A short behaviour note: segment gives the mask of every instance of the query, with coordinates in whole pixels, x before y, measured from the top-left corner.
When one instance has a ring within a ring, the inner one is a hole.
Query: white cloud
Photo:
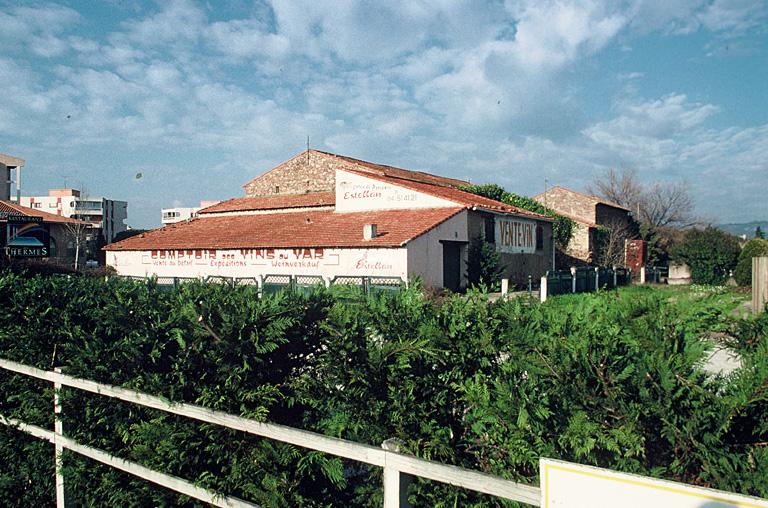
[[[642,32],[659,31],[670,34],[689,34],[703,28],[730,37],[743,35],[747,29],[763,26],[768,13],[768,7],[764,2],[749,0],[678,0],[674,1],[662,0],[632,0],[627,8],[632,12],[632,27]]]
[[[23,6],[17,6],[10,9],[6,12],[0,12],[0,43],[12,47],[17,47],[27,45],[33,53],[46,58],[60,56],[68,50],[68,44],[58,36],[70,27],[81,21],[81,17],[74,9],[54,4],[43,4],[35,7]]]
[[[175,46],[192,44],[198,40],[204,32],[207,22],[205,13],[198,5],[191,0],[171,0],[161,3],[163,9],[151,16],[138,20],[132,20],[124,22],[125,36],[132,43],[141,46],[148,46],[171,45]]]
[[[568,3],[547,1],[526,3],[510,7],[517,16],[517,23],[513,49],[514,55],[520,67],[528,69],[557,68],[581,56],[601,49],[619,32],[626,22],[623,16],[606,8],[601,2],[587,0]]]
[[[6,36],[0,34],[0,77],[7,86],[0,100],[0,138],[22,140],[33,154],[57,153],[75,168],[82,154],[103,153],[122,171],[134,170],[136,153],[147,159],[163,158],[154,164],[158,189],[202,168],[218,167],[216,186],[237,195],[242,182],[303,148],[309,134],[313,145],[377,161],[482,181],[497,181],[519,192],[537,192],[545,175],[579,189],[592,172],[611,165],[633,166],[654,175],[698,175],[702,183],[725,179],[721,169],[734,160],[741,171],[731,181],[742,182],[744,174],[765,183],[766,128],[716,128],[717,104],[691,102],[682,92],[647,100],[636,99],[654,77],[652,68],[623,68],[617,63],[603,102],[615,104],[596,121],[580,97],[596,93],[582,79],[581,68],[599,69],[600,52],[613,45],[631,46],[636,39],[653,33],[680,34],[706,30],[724,39],[757,30],[764,13],[758,2],[624,0],[619,3],[598,0],[489,2],[483,5],[461,0],[371,2],[276,0],[250,17],[223,20],[219,11],[190,0],[174,0],[130,13],[112,32],[92,34],[70,30],[84,19],[73,10],[51,4],[0,13]],[[50,63],[45,67],[35,65],[42,55]]]
[[[267,32],[259,20],[233,20],[235,21],[213,23],[207,31],[207,35],[213,47],[221,53],[230,57],[242,58],[261,57],[280,60],[286,57],[290,48],[290,41],[284,36]]]
[[[702,25],[710,30],[717,31],[727,31],[733,34],[741,34],[750,28],[762,26],[768,14],[768,6],[765,2],[749,0],[715,0],[702,11],[697,18]]]
[[[716,106],[709,104],[689,104],[684,94],[666,96],[659,99],[637,104],[625,104],[618,106],[622,114],[618,117],[606,122],[600,122],[587,129],[584,133],[595,141],[611,145],[613,139],[625,138],[631,136],[641,140],[655,139],[660,140],[674,138],[701,124],[719,110]]]

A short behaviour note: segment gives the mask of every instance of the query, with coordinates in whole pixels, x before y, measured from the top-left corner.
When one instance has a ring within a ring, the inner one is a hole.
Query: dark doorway
[[[445,288],[454,291],[459,291],[461,282],[461,250],[462,242],[457,242],[443,241],[443,284]]]

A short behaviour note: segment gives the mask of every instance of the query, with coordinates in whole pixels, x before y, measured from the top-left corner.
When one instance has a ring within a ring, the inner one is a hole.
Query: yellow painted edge
[[[765,508],[766,504],[756,504],[745,502],[731,500],[726,498],[692,492],[676,487],[671,487],[660,485],[652,484],[626,478],[619,478],[609,475],[573,469],[553,464],[545,464],[545,475],[546,479],[545,498],[545,502],[542,508],[548,508],[547,504],[549,499],[548,493],[549,487],[549,468],[560,470],[567,472],[589,476],[607,480],[666,491],[698,498],[750,508]]]

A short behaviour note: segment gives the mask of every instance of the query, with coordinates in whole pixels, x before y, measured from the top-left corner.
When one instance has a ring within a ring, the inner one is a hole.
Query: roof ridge
[[[601,197],[572,189],[560,185],[556,185],[551,187],[548,191],[537,195],[536,197],[545,195],[548,192],[555,189],[559,189],[575,194],[583,196],[592,200],[597,204],[603,204],[622,209],[628,211],[632,211],[627,208],[617,203]]]
[[[283,249],[317,247],[330,248],[399,248],[464,210],[460,205],[452,207],[412,210],[366,211],[338,213],[331,210],[315,210],[302,213],[284,213],[257,215],[205,216],[190,222],[172,224],[105,246],[106,251],[204,249],[210,250],[255,249],[268,248]],[[363,226],[370,223],[378,223],[380,235],[371,240],[363,240]]]

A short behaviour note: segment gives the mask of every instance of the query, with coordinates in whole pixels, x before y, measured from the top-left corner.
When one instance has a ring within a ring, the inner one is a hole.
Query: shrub
[[[468,249],[467,276],[469,286],[474,287],[484,285],[493,290],[497,290],[500,286],[500,278],[502,271],[500,264],[500,256],[493,245],[485,241],[485,237],[481,235],[471,240]]]
[[[150,282],[82,277],[32,277],[0,272],[0,356],[46,369],[59,364],[67,374],[147,392],[163,397],[378,446],[384,439],[399,438],[406,453],[534,483],[538,477],[538,457],[545,456],[763,496],[768,495],[768,430],[766,426],[768,365],[767,320],[758,318],[733,331],[746,366],[729,379],[705,376],[700,367],[707,346],[699,338],[722,314],[704,296],[697,307],[680,308],[650,289],[559,297],[542,305],[521,299],[492,301],[475,290],[436,301],[425,298],[412,286],[399,292],[350,302],[325,290],[260,298],[253,287],[192,283],[165,290]],[[382,506],[381,470],[71,389],[62,390],[64,432],[77,441],[264,506]],[[77,506],[198,506],[190,500],[67,453],[64,462],[67,486]],[[8,429],[0,432],[0,496],[12,507],[50,504],[52,447]],[[0,413],[51,429],[51,384],[0,371]],[[416,506],[510,507],[506,502],[420,479],[410,488],[409,499]]]
[[[745,244],[739,256],[734,273],[734,277],[737,283],[741,286],[750,286],[752,281],[752,257],[768,256],[768,241],[760,238],[754,238]]]
[[[737,238],[730,234],[717,228],[709,227],[703,229],[693,229],[688,231],[680,244],[674,247],[671,253],[674,260],[685,262],[690,268],[693,283],[717,285],[722,284],[727,280],[729,273],[735,266],[741,250]]]

